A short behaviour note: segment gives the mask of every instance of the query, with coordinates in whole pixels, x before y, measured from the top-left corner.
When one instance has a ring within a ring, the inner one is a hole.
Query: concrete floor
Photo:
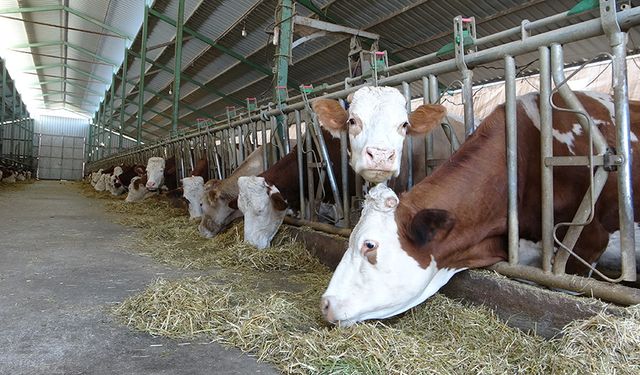
[[[111,305],[139,291],[158,277],[170,278],[186,276],[185,272],[161,265],[148,258],[127,250],[131,230],[111,222],[101,205],[83,196],[70,184],[42,180],[17,192],[0,192],[0,323],[0,374],[277,374],[276,369],[236,350],[227,349],[202,339],[188,343],[155,337],[135,331],[116,322],[108,312]]]

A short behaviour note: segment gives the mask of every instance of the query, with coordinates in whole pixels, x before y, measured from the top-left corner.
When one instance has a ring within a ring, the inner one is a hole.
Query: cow
[[[267,147],[266,155],[270,155],[272,146],[270,143],[259,147],[251,153],[237,169],[227,178],[223,180],[212,179],[204,183],[202,201],[202,218],[198,228],[200,235],[206,238],[212,238],[220,232],[228,227],[231,222],[243,215],[235,205],[229,206],[234,202],[238,195],[238,189],[237,180],[242,176],[255,175],[263,171],[264,167],[263,151],[263,147]]]
[[[364,87],[357,90],[350,98],[350,105],[348,111],[344,110],[337,100],[325,99],[317,99],[312,102],[312,106],[322,126],[338,138],[341,130],[348,130],[350,145],[350,163],[353,169],[366,180],[372,183],[384,182],[393,177],[397,177],[400,171],[402,150],[406,135],[424,135],[439,125],[446,112],[445,108],[438,104],[423,104],[409,115],[406,109],[406,100],[399,90],[391,87]]]
[[[202,200],[204,193],[204,180],[202,176],[192,176],[181,179],[182,184],[183,196],[188,202],[189,211],[190,219],[200,219],[202,216]]]
[[[320,308],[325,319],[332,324],[349,325],[362,320],[386,318],[400,313],[424,301],[438,291],[455,273],[471,268],[488,266],[507,258],[507,187],[505,145],[505,107],[501,104],[484,120],[476,131],[451,158],[400,198],[388,188],[380,184],[370,191],[360,220],[351,234],[348,247],[321,299]],[[541,240],[540,116],[538,110],[539,94],[528,94],[517,99],[518,155],[518,196],[519,230],[521,238],[536,242]],[[592,264],[605,249],[611,233],[618,229],[617,174],[611,173],[596,204],[593,219],[584,229],[573,251]],[[589,169],[582,167],[556,167],[554,171],[554,222],[570,222],[589,185]],[[556,156],[586,155],[589,151],[588,135],[583,132],[572,112],[553,110],[553,147]],[[595,93],[575,93],[611,147],[615,144],[615,130],[612,96]],[[629,101],[630,112],[632,157],[640,154],[640,101]],[[567,263],[567,273],[583,274],[587,269],[572,256]],[[632,165],[632,186],[640,187],[640,162]],[[640,221],[640,194],[636,194],[633,201],[635,223]],[[552,100],[561,107],[567,107],[557,93]],[[558,232],[563,236],[567,229]]]
[[[244,240],[261,249],[268,247],[272,239],[283,220],[287,208],[298,211],[301,193],[298,180],[298,159],[296,146],[292,151],[266,171],[257,176],[249,176],[238,179],[239,194],[237,200],[237,207],[243,212],[245,220],[244,227]],[[321,130],[325,142],[335,177],[338,186],[342,186],[342,173],[333,163],[340,165],[341,156],[340,149],[340,140],[334,137],[326,130]],[[324,182],[324,202],[333,202],[333,196],[327,177]],[[352,195],[355,193],[354,175],[353,170],[349,167],[349,191],[344,193]],[[315,187],[318,183],[319,177],[318,170],[314,169],[313,175]],[[306,165],[307,153],[303,153],[302,164]],[[308,174],[304,173],[302,178],[306,181]],[[305,181],[303,186],[307,186]]]
[[[90,181],[92,186],[95,187],[95,186],[99,180],[103,172],[103,170],[102,168],[95,172],[92,172],[90,176]]]
[[[174,156],[166,160],[161,157],[152,157],[148,159],[146,168],[147,178],[146,188],[151,192],[154,192],[158,190],[164,185],[169,190],[173,190],[177,188],[176,171],[176,161]]]
[[[5,168],[3,171],[1,182],[8,183],[15,183],[17,175],[15,171],[11,169]]]

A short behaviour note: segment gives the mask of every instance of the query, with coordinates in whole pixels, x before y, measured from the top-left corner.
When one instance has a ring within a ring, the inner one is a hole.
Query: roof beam
[[[104,23],[84,13],[62,5],[56,5],[54,6],[33,7],[21,8],[12,8],[0,9],[0,14],[29,13],[56,11],[64,11],[100,27],[113,33],[122,38],[129,40],[133,40],[133,37],[119,29]]]
[[[31,67],[24,68],[23,71],[40,70],[54,68],[66,68],[72,70],[85,76],[88,78],[97,80],[109,86],[110,82],[101,77],[98,76],[79,68],[65,64],[60,63],[58,64],[49,64]]]
[[[97,96],[101,97],[105,94],[104,93],[100,93],[94,90],[89,89],[87,86],[80,85],[73,82],[69,82],[68,80],[62,79],[58,79],[54,80],[44,81],[39,82],[39,85],[30,87],[35,89],[37,88],[41,88],[42,85],[44,85],[62,83],[66,83],[66,85],[76,87],[82,89],[87,92]]]
[[[197,81],[191,77],[181,73],[181,78],[187,81],[196,85],[202,89],[225,100],[230,103],[238,105],[245,105],[244,101],[230,96],[217,90],[210,88],[203,84]],[[146,62],[158,67],[163,70],[171,74],[175,74],[173,69],[158,63],[155,61],[147,57],[145,60]],[[140,54],[133,51],[128,52],[135,57],[140,58]]]
[[[251,67],[251,68],[268,76],[273,76],[273,73],[271,69],[253,62],[236,52],[226,47],[220,45],[210,38],[209,38],[186,26],[184,26],[184,32],[189,34],[201,41],[208,44],[213,47],[230,56]],[[150,14],[175,27],[177,22],[153,9],[149,9],[149,14]],[[299,89],[299,84],[295,83],[290,83],[289,86],[295,89]]]
[[[73,49],[97,60],[101,62],[117,67],[121,64],[97,54],[76,44],[58,40],[59,41],[49,41],[34,43],[30,43],[11,46],[10,49],[19,49],[30,48],[28,49],[36,48],[54,46],[65,46]]]

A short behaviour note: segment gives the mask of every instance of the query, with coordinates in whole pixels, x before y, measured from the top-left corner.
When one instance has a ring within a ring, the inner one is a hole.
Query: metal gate
[[[39,179],[72,180],[79,180],[83,177],[84,161],[84,150],[85,138],[81,137],[38,134],[39,141],[38,164],[37,175]]]

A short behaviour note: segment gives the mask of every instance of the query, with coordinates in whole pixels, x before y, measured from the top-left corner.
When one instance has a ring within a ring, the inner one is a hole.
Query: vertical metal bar
[[[472,78],[473,74],[471,70],[467,69],[462,71],[463,79],[463,86],[462,90],[464,109],[465,137],[465,139],[469,137],[475,130],[474,114],[473,109],[473,83]]]
[[[104,157],[104,146],[103,148],[104,143],[105,131],[104,116],[105,112],[106,100],[105,101],[104,99],[99,108],[99,118],[98,122],[99,124],[99,129],[100,129],[98,138],[99,152],[99,159],[105,158]]]
[[[267,143],[267,137],[266,132],[267,128],[266,121],[262,121],[262,130],[261,134],[262,140],[263,150],[262,148],[263,158],[263,171],[267,170],[269,165],[268,161],[268,157],[267,150],[268,152]]]
[[[505,67],[505,91],[506,101],[505,105],[506,125],[507,181],[508,179],[508,243],[509,263],[513,265],[518,263],[519,226],[518,219],[518,203],[517,199],[518,187],[517,142],[516,93],[515,74],[516,76],[515,59],[511,56],[507,55],[504,59]]]
[[[550,52],[548,47],[544,46],[539,48],[540,62],[540,107],[541,167],[541,202],[542,256],[542,268],[544,272],[550,272],[552,268],[551,261],[554,253],[553,230],[554,224],[553,193],[553,166],[545,166],[545,158],[553,156],[552,115],[552,110],[550,102],[551,88],[551,79]]]
[[[238,166],[241,164],[244,159],[244,144],[243,129],[243,125],[239,125],[237,128],[238,132],[238,147],[239,147],[238,151],[239,159],[237,165]]]
[[[110,101],[108,121],[109,122],[108,145],[108,154],[112,156],[112,146],[113,124],[114,113],[115,95],[115,85],[116,75],[117,74],[113,73],[111,85],[110,90]]]
[[[123,148],[124,131],[125,121],[124,119],[126,106],[126,79],[128,67],[128,48],[125,48],[123,61],[122,66],[121,96],[120,117],[119,125],[120,129],[119,133],[118,150],[120,153]]]
[[[309,220],[314,221],[317,219],[316,210],[317,205],[316,204],[313,173],[314,169],[314,163],[318,161],[315,158],[315,154],[313,151],[313,144],[311,136],[312,121],[310,113],[306,113],[306,117],[305,126],[306,124],[305,139],[306,145],[305,149],[307,153],[306,161],[307,185]]]
[[[608,178],[608,173],[601,167],[594,167],[593,158],[593,154],[591,151],[588,156],[590,172],[596,171],[592,176],[590,173],[590,186],[583,199],[563,239],[562,244],[568,248],[573,249],[578,240],[581,233],[592,213],[592,205],[597,199],[601,193]],[[579,113],[586,114],[587,112],[569,86],[565,83],[563,51],[561,45],[555,43],[551,45],[551,56],[552,76],[557,88],[558,92],[570,110]],[[575,115],[586,134],[590,136],[598,154],[603,155],[607,150],[608,146],[601,132],[594,125],[592,128],[590,119],[580,115]],[[556,253],[552,267],[555,274],[563,274],[570,255],[568,251],[562,250]]]
[[[345,227],[350,227],[350,200],[349,179],[348,148],[348,136],[346,130],[342,130],[340,133],[341,161],[340,166],[341,166],[342,190],[343,222]]]
[[[181,77],[182,55],[183,34],[184,22],[184,14],[185,0],[178,0],[178,14],[176,22],[176,28],[175,51],[174,58],[175,66],[174,71],[173,94],[172,123],[172,135],[175,136],[177,135],[179,116],[180,104],[180,83]],[[142,61],[144,62],[144,56]]]
[[[14,151],[14,130],[16,118],[16,92],[15,81],[13,81],[12,84],[12,121],[10,129],[10,158],[13,159]]]
[[[304,175],[303,177],[304,170],[303,149],[304,145],[302,141],[301,118],[300,111],[296,109],[295,113],[295,117],[296,125],[295,123],[296,139],[297,142],[296,147],[297,164],[298,174],[298,183],[300,195],[300,212],[302,218],[306,219],[306,211],[304,195],[305,188],[304,187]]]
[[[278,0],[278,4],[276,10],[276,22],[275,27],[278,31],[277,42],[277,47],[274,64],[276,77],[275,80],[274,97],[276,101],[276,107],[281,108],[287,98],[282,98],[282,91],[286,91],[288,79],[288,68],[291,59],[293,26],[293,0]],[[285,154],[289,152],[288,145],[285,139],[287,133],[286,124],[286,116],[281,114],[276,116],[277,132],[274,136],[279,137],[282,142],[284,149],[282,150]]]
[[[429,75],[428,79],[429,87],[429,103],[434,104],[439,103],[440,100],[439,95],[438,81],[436,75]],[[431,148],[427,150],[427,161],[428,159],[427,168],[428,174],[431,174],[434,168],[430,166],[430,162],[434,160],[433,138],[431,136]]]
[[[148,23],[149,5],[145,3],[144,14],[143,19],[141,40],[140,59],[140,74],[138,86],[138,107],[136,142],[139,146],[141,143],[142,128],[144,109],[144,94],[146,66],[146,59],[148,31]]]
[[[616,154],[622,158],[622,164],[617,167],[619,224],[622,271],[621,278],[626,281],[637,281],[636,267],[634,222],[633,191],[631,181],[632,177],[631,172],[630,127],[626,57],[626,33],[622,32],[618,23],[616,15],[616,1],[600,0],[600,9],[603,28],[608,37],[612,52],[612,65],[615,117],[617,135],[616,140]],[[635,163],[639,162],[636,157]]]
[[[407,182],[406,191],[410,190],[413,185],[413,137],[409,136],[406,137],[407,161]],[[409,114],[411,111],[411,92],[409,83],[405,82],[402,82],[403,92],[406,102],[406,109]],[[403,157],[400,154],[399,157]]]
[[[4,154],[5,150],[3,149],[4,141],[5,116],[6,111],[5,98],[5,94],[7,79],[7,72],[5,62],[4,60],[0,59],[2,66],[2,91],[0,92],[1,96],[0,98],[1,103],[0,114],[0,157]]]
[[[325,163],[327,176],[333,196],[336,208],[338,212],[338,216],[344,217],[344,210],[342,206],[342,202],[340,198],[340,193],[337,184],[336,178],[323,134],[323,132],[316,117],[313,115],[313,127],[318,143],[320,150],[321,156]]]
[[[425,141],[425,173],[427,176],[431,174],[430,160],[433,158],[433,132],[429,132],[426,136]],[[430,104],[429,81],[427,76],[422,77],[422,88],[423,104]]]

